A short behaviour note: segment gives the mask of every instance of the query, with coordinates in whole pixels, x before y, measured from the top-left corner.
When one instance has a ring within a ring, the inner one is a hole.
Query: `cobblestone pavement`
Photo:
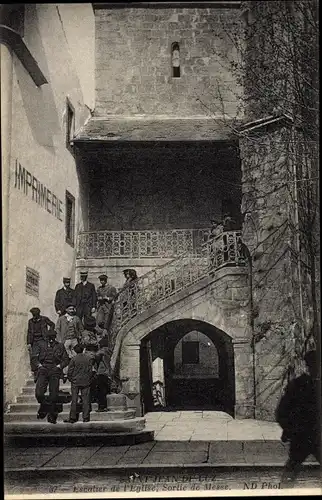
[[[72,470],[76,468],[80,469],[133,466],[181,466],[188,465],[219,466],[256,466],[270,465],[283,466],[287,458],[287,446],[278,441],[233,441],[155,441],[135,445],[119,446],[68,446],[62,447],[48,446],[6,449],[4,455],[5,470],[38,470],[61,469]],[[314,463],[313,457],[309,457],[307,462]]]
[[[244,441],[249,440],[264,441],[279,440],[281,435],[281,429],[277,423],[250,419],[236,420],[226,413],[217,411],[173,411],[171,412],[153,412],[145,414],[146,422],[146,430],[155,430],[155,440],[160,441],[166,440],[185,441],[229,441],[240,440]]]
[[[272,490],[281,488],[280,481],[281,469],[287,459],[288,445],[281,443],[280,438],[281,432],[279,426],[275,423],[250,420],[233,420],[229,415],[219,412],[180,412],[151,413],[146,415],[147,429],[155,429],[155,441],[140,444],[123,446],[36,446],[6,449],[4,454],[5,464],[5,485],[7,494],[19,494],[37,491],[37,493],[77,493],[106,492],[137,493],[141,492],[216,491],[240,489],[245,490]],[[317,488],[321,486],[320,471],[313,457],[309,457],[297,484],[298,488]],[[188,468],[184,479],[180,479],[185,468]],[[197,471],[204,475],[201,480]]]

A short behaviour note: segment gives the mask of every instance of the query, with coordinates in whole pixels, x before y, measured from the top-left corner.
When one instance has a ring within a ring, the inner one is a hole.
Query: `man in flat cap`
[[[71,304],[75,305],[75,290],[71,288],[70,283],[71,285],[71,279],[68,277],[63,277],[63,287],[56,292],[55,300],[54,305],[55,305],[55,309],[58,315],[61,316],[65,314],[67,305]]]
[[[30,356],[31,356],[32,351],[39,341],[43,340],[44,337],[49,329],[54,330],[55,325],[49,318],[40,314],[40,310],[37,306],[30,309],[30,313],[32,314],[32,318],[28,320],[27,342],[27,346]]]
[[[108,284],[108,279],[107,275],[103,274],[99,276],[99,278],[101,285],[97,289],[97,297],[98,301],[97,308],[97,314],[96,321],[98,326],[103,328],[107,328],[110,324],[112,318],[114,302],[117,294],[116,288]]]
[[[87,281],[88,273],[87,271],[80,271],[80,282],[76,285],[75,290],[76,311],[76,315],[82,320],[86,317],[90,316],[96,311],[97,301],[97,296],[94,284]]]
[[[62,378],[63,369],[68,366],[69,358],[64,345],[56,341],[56,332],[50,329],[46,334],[44,339],[38,342],[32,353],[31,362],[33,371],[37,372],[37,379],[35,393],[36,398],[40,405],[37,416],[38,420],[47,417],[48,422],[55,424],[57,420],[58,413],[59,387],[60,378]],[[49,397],[46,396],[46,392],[49,385]]]

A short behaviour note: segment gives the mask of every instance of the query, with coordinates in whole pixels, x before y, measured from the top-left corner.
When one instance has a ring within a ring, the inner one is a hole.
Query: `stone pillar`
[[[122,393],[126,395],[128,399],[127,403],[128,407],[136,407],[136,415],[140,417],[142,413],[141,402],[140,375],[140,344],[123,344],[121,348],[120,357],[120,377],[122,381]]]
[[[251,341],[248,339],[238,339],[233,341],[234,353],[235,375],[235,418],[254,418],[254,387],[253,364],[253,355],[251,345]]]

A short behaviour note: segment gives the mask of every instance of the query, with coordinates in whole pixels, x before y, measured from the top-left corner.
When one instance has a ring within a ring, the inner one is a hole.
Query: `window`
[[[197,341],[190,341],[186,342],[182,342],[182,364],[198,364],[199,362],[199,342]]]
[[[65,220],[66,242],[72,246],[74,247],[75,229],[75,199],[73,195],[71,195],[67,190],[66,193],[66,202],[65,215],[66,219]]]
[[[74,137],[75,129],[75,111],[73,106],[68,98],[66,100],[66,144],[67,150],[68,148],[71,153],[73,153],[73,147],[72,142]]]
[[[26,277],[25,290],[27,294],[32,295],[36,297],[39,297],[39,286],[40,274],[36,271],[35,270],[28,267],[26,267]]]
[[[179,78],[180,76],[180,50],[179,45],[177,42],[173,43],[171,48],[172,64],[172,74],[173,78]]]

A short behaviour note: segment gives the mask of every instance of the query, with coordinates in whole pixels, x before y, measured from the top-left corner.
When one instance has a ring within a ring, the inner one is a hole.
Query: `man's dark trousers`
[[[92,309],[88,304],[84,303],[81,303],[76,309],[76,316],[78,316],[84,323],[84,320],[92,315],[91,309]]]
[[[70,415],[69,419],[72,421],[78,421],[77,413],[78,415],[77,406],[77,401],[79,392],[81,393],[82,401],[82,406],[83,420],[90,420],[90,386],[79,386],[71,383],[71,393],[72,399],[71,404]]]
[[[57,405],[59,393],[59,385],[61,373],[61,370],[56,367],[49,368],[39,367],[35,393],[37,401],[40,403],[39,414],[43,413],[46,414],[48,413],[50,418],[56,421],[58,413],[58,409]],[[45,394],[48,386],[49,386],[49,395],[47,398]]]
[[[111,385],[110,380],[108,376],[104,374],[99,374],[97,377],[97,398],[99,410],[107,407],[107,394],[109,394]]]

